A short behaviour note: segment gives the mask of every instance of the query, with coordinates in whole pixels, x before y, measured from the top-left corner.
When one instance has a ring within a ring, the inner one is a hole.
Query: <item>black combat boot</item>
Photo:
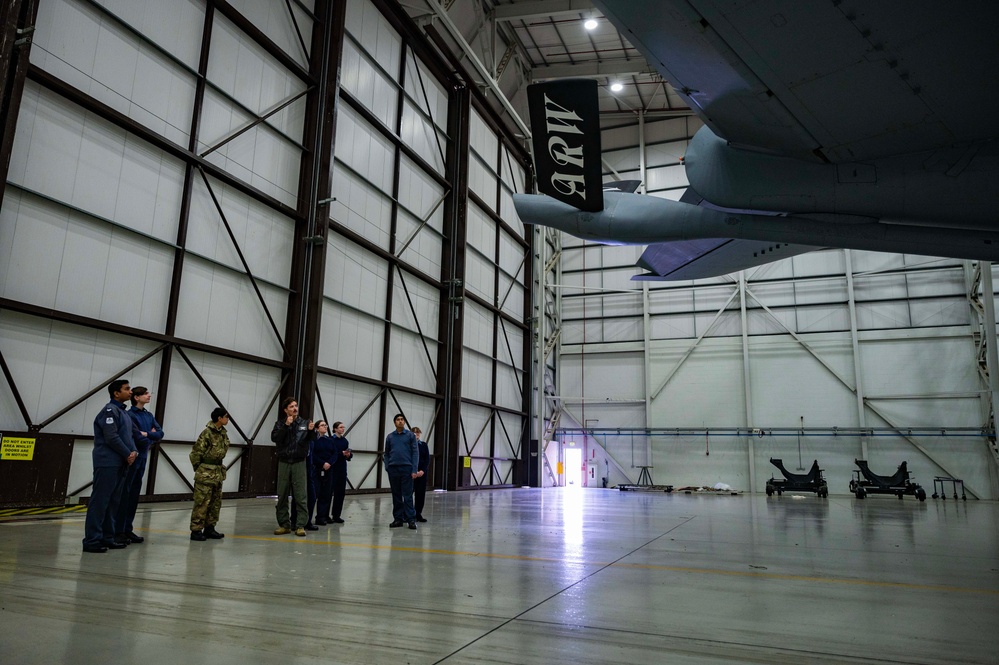
[[[204,530],[204,536],[210,539],[220,539],[224,538],[224,534],[220,533],[215,529],[214,525],[208,525]]]
[[[206,535],[200,530],[196,531],[192,531],[190,538],[193,541],[206,541],[207,539]]]

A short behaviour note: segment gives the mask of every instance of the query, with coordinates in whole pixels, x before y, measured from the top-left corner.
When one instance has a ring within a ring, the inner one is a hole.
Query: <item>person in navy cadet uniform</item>
[[[352,459],[353,455],[349,447],[349,442],[344,435],[346,429],[344,423],[337,421],[333,425],[334,443],[336,454],[336,460],[331,469],[333,476],[333,498],[331,516],[331,523],[343,524],[342,513],[348,477],[348,462]]]
[[[334,443],[329,431],[329,426],[325,420],[318,420],[315,426],[317,437],[313,444],[313,467],[312,471],[317,488],[318,502],[316,506],[316,525],[325,526],[331,521],[330,512],[333,493],[333,477],[330,471],[335,459],[335,452]]]
[[[133,524],[149,452],[164,436],[162,427],[147,407],[153,394],[144,386],[138,386],[132,389],[131,398],[131,407],[127,412],[134,425],[133,437],[139,454],[135,462],[128,467],[122,491],[120,504],[115,523],[117,531],[116,539],[131,544],[143,543],[144,538],[134,533]]]
[[[393,520],[389,528],[398,528],[407,523],[410,530],[416,530],[416,514],[413,502],[413,482],[418,476],[418,443],[412,432],[405,427],[405,416],[400,413],[393,418],[395,429],[386,436],[384,446],[383,461],[389,480],[392,493],[393,507]]]
[[[418,463],[418,476],[413,480],[414,490],[414,506],[416,513],[416,522],[427,522],[423,515],[427,487],[430,458],[430,454],[428,445],[422,438],[422,430],[418,427],[412,427],[412,431],[417,440],[419,460]]]
[[[132,397],[128,379],[118,379],[111,382],[107,387],[111,400],[97,415],[94,420],[93,473],[92,492],[88,502],[83,551],[91,553],[105,553],[109,549],[121,549],[127,546],[126,542],[116,541],[115,519],[127,470],[137,460],[138,452],[133,440],[133,422],[126,412],[124,402]]]

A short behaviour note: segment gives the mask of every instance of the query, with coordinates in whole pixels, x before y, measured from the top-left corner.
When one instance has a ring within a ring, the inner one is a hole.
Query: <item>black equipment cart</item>
[[[779,469],[784,477],[783,481],[773,477],[766,483],[766,494],[771,497],[775,492],[779,495],[786,491],[806,491],[815,492],[819,498],[828,497],[828,487],[817,461],[813,461],[813,465],[807,474],[796,474],[789,472],[784,466],[781,458],[770,458],[770,463]]]
[[[850,482],[849,487],[851,492],[855,494],[858,499],[862,499],[868,494],[895,494],[899,500],[905,495],[913,495],[920,501],[926,501],[926,492],[921,486],[912,482],[907,467],[907,462],[903,461],[893,476],[880,476],[873,473],[870,469],[866,460],[855,459],[855,464],[860,468],[853,471],[854,478]]]

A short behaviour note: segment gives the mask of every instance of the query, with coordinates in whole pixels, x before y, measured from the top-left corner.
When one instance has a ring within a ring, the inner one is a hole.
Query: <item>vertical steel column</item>
[[[991,410],[994,418],[999,414],[999,348],[997,348],[995,300],[991,262],[980,262],[982,293],[982,301],[985,314],[983,324],[983,341],[986,352],[986,361],[989,380],[988,384]]]
[[[852,254],[850,249],[844,249],[847,285],[851,340],[855,374],[856,399],[858,412],[858,425],[861,429],[866,427],[866,412],[864,399],[862,362],[860,357],[854,283],[852,265]],[[866,434],[861,434],[861,459],[869,460],[868,443],[868,438]]]
[[[746,424],[749,431],[747,435],[747,449],[750,492],[756,492],[755,447],[754,437],[752,433],[753,413],[750,368],[748,333],[747,298],[746,299],[747,287],[745,276],[745,271],[739,271],[739,280],[740,310],[742,336],[743,373],[746,415]]]
[[[165,334],[172,337],[176,332],[179,300],[186,254],[186,244],[196,168],[192,161],[185,164],[185,173],[170,290],[165,323]],[[206,83],[212,33],[215,13],[213,3],[206,3],[198,70],[189,136],[188,150],[195,154],[197,147]],[[172,345],[165,348],[161,358],[154,413],[159,423],[167,423],[168,394],[174,350]],[[155,446],[149,453],[145,496],[154,496],[160,448]],[[245,472],[244,467],[248,468],[248,464],[241,464],[240,491],[244,489]],[[169,432],[168,423],[164,430]]]
[[[321,326],[328,218],[324,208],[320,213],[319,200],[328,198],[331,186],[330,170],[335,138],[336,106],[339,87],[339,65],[345,28],[346,0],[319,3],[311,43],[309,74],[318,82],[307,98],[303,143],[307,150],[302,157],[298,198],[298,209],[306,218],[295,229],[296,242],[292,263],[293,294],[289,309],[285,336],[287,343],[286,360],[293,362],[291,392],[298,398],[301,412],[314,418],[318,358]]]
[[[0,89],[0,129],[2,136],[0,143],[0,203],[2,203],[23,89],[27,71],[31,44],[37,12],[37,0],[4,0],[0,5],[0,73],[3,77],[2,89]]]
[[[448,179],[453,185],[452,194],[445,203],[444,216],[446,231],[442,248],[445,260],[442,283],[439,339],[443,341],[439,348],[438,363],[438,392],[443,395],[444,402],[435,427],[442,437],[443,486],[451,491],[458,487],[461,451],[461,414],[463,339],[463,313],[467,231],[467,205],[469,138],[471,96],[467,85],[460,83],[453,88],[449,97],[448,135],[453,139],[449,145],[447,163]]]
[[[499,369],[498,355],[501,318],[499,312],[494,312],[492,316],[493,329],[492,340],[492,383],[490,401],[492,405],[497,405],[497,381]],[[500,224],[495,223],[494,246],[494,292],[492,303],[495,308],[500,308],[500,248],[502,229]],[[490,422],[490,439],[488,456],[491,458],[487,485],[496,484],[495,469],[497,421],[501,416],[499,412],[494,409]],[[495,195],[493,203],[495,211],[500,212],[500,207],[502,184],[502,156],[504,144],[500,138],[497,142],[497,151],[495,157],[496,172],[497,174]]]
[[[532,339],[535,329],[532,325],[525,332],[522,354],[522,360],[525,373],[523,387],[522,407],[526,414],[526,422],[522,428],[521,455],[522,472],[515,482],[532,487],[540,487],[541,451],[541,436],[537,436],[537,449],[532,452],[531,447],[533,424],[535,419],[540,423],[543,418],[543,410],[536,402],[533,396],[535,375],[534,354],[536,346]],[[528,250],[528,259],[524,263],[525,277],[524,281],[529,293],[525,293],[523,317],[525,321],[530,322],[536,310],[534,305],[537,292],[535,288],[534,276],[538,234],[536,228],[532,228],[526,238],[530,244]],[[525,192],[533,191],[531,184],[533,180],[532,172],[529,168],[526,172],[524,187]],[[534,478],[530,476],[531,458],[532,454],[537,455],[537,472]]]
[[[383,340],[381,381],[385,384],[389,379],[391,348],[394,287],[396,270],[401,270],[395,260],[397,249],[399,183],[401,170],[401,149],[397,143],[393,150],[393,177],[391,199],[389,243],[389,254],[393,257],[388,263],[388,276],[386,290],[385,318]],[[409,54],[409,49],[404,47],[400,56],[398,75],[399,88],[396,106],[396,121],[393,130],[397,136],[401,136],[402,117],[404,109],[404,98],[406,67]],[[389,390],[384,390],[381,394],[379,406],[379,432],[378,451],[383,452],[384,438],[393,428],[388,419],[389,397]],[[376,476],[376,487],[381,487],[382,476],[380,472]],[[407,423],[412,427],[415,423]]]

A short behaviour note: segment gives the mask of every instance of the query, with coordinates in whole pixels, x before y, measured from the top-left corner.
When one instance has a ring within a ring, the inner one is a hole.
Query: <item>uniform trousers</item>
[[[279,526],[286,528],[303,528],[307,522],[309,512],[307,504],[308,498],[306,461],[287,462],[279,460],[278,465],[276,518]],[[289,495],[296,504],[296,516],[293,524],[289,512],[288,501]]]
[[[393,500],[393,516],[395,521],[408,522],[414,521],[416,513],[413,502],[413,479],[410,470],[407,466],[402,472],[396,471],[391,468],[387,469]]]
[[[115,525],[115,518],[119,508],[122,487],[124,483],[127,465],[123,465],[116,467],[98,467],[93,469],[93,482],[91,495],[88,501],[85,529],[84,546],[98,547],[113,542],[116,534]]]
[[[148,456],[146,453],[140,453],[132,465],[128,465],[121,492],[121,498],[115,521],[115,525],[118,534],[130,533],[133,529],[133,522],[136,512]]]

